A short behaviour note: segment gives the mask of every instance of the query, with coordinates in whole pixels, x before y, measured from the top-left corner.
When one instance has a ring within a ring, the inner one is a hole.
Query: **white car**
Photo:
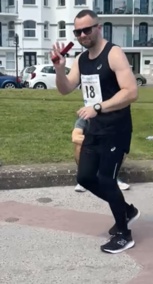
[[[21,83],[23,87],[26,87],[27,81],[29,79],[31,79],[31,73],[32,73],[34,69],[32,68],[35,68],[31,66],[29,67],[24,67],[24,68],[20,73]]]
[[[56,75],[54,66],[50,64],[45,64],[43,65],[36,65],[29,67],[30,78],[28,77],[26,81],[26,87],[37,89],[51,89],[56,88]],[[68,74],[71,68],[65,67],[65,71],[67,75]]]

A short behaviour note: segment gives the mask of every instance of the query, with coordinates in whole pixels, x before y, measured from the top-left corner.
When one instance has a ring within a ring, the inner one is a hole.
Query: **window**
[[[14,6],[14,0],[8,0],[8,6]]]
[[[41,72],[51,74],[55,74],[56,72],[55,73],[55,68],[52,66],[48,66],[44,67],[41,71]]]
[[[44,54],[44,64],[48,64],[49,62],[49,54],[50,53],[46,52]]]
[[[23,0],[23,4],[26,5],[35,5],[36,4],[36,0]]]
[[[23,23],[24,29],[24,37],[35,37],[36,35],[36,22],[34,21],[28,20],[30,21],[26,21]]]
[[[47,6],[48,8],[48,0],[44,0],[44,6]]]
[[[150,64],[150,60],[145,60],[144,64],[145,62],[145,65],[149,65]]]
[[[47,66],[43,67],[43,69],[41,71],[41,72],[49,74],[55,74],[56,73],[55,68],[54,66]],[[67,75],[70,71],[70,68],[66,67],[65,68],[65,72]],[[49,53],[45,53],[46,55]]]
[[[15,25],[14,21],[10,21],[8,24],[8,38],[14,38],[15,34]]]
[[[46,21],[44,24],[44,38],[48,38],[49,36],[49,23]]]
[[[65,0],[58,0],[58,6],[65,6]]]
[[[78,52],[75,52],[75,57],[78,56],[81,52],[82,51]]]
[[[86,0],[75,0],[75,5],[86,5]]]
[[[106,22],[105,24],[104,22],[103,29],[103,37],[110,42],[112,42],[112,23]]]
[[[11,70],[15,70],[15,53],[13,52],[9,52],[7,53],[6,54],[6,69],[9,70],[7,69]]]
[[[64,21],[60,21],[58,24],[59,36],[61,38],[66,37],[66,29],[65,22]]]

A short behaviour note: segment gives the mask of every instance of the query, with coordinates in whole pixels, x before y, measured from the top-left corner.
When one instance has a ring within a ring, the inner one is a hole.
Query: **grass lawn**
[[[0,159],[6,164],[25,164],[68,161],[73,161],[73,146],[71,142],[71,133],[76,117],[76,112],[81,105],[82,107],[82,99],[80,91],[76,91],[67,96],[60,96],[56,90],[31,90],[24,89],[20,90],[1,90],[0,95]],[[131,148],[131,152],[129,157],[136,159],[153,159],[153,141],[146,140],[146,136],[153,136],[153,88],[142,88],[139,89],[139,99],[132,107],[133,124],[134,130]]]

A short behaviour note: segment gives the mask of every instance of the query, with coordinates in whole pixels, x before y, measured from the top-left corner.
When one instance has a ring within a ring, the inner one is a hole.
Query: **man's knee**
[[[82,186],[88,189],[90,186],[91,184],[92,186],[95,182],[96,176],[92,175],[90,175],[86,172],[81,172],[79,171],[77,175],[77,182]]]
[[[114,195],[117,190],[118,192],[118,186],[116,177],[115,179],[112,177],[100,175],[98,176],[99,180],[100,189],[102,192],[103,196],[105,199],[106,200],[110,200]]]

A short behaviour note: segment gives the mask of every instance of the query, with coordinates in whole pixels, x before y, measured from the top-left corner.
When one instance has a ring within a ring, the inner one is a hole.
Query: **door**
[[[112,14],[112,0],[104,0],[104,14]]]
[[[152,61],[153,57],[151,56],[143,56],[142,59],[142,66],[143,74],[150,75],[151,73],[151,66],[150,65]]]
[[[126,47],[132,47],[132,29],[129,25],[127,28],[126,26]]]
[[[0,21],[0,46],[2,46],[2,23]],[[0,13],[1,11],[1,0],[0,1]]]
[[[47,90],[48,89],[56,88],[56,74],[54,66],[48,65],[44,67],[43,68],[38,74],[37,72],[37,81],[42,82],[47,86]]]
[[[126,13],[128,14],[132,14],[133,12],[133,0],[127,0]]]
[[[125,53],[129,62],[129,63],[132,67],[133,72],[136,73],[140,73],[140,53]]]
[[[24,67],[33,66],[31,65],[36,65],[37,63],[37,53],[35,52],[25,52],[24,55]]]
[[[106,22],[105,24],[104,22],[103,29],[103,34],[104,38],[110,42],[112,42],[112,23]]]
[[[0,46],[2,46],[2,23],[0,21]]]
[[[144,22],[142,22],[141,24],[140,22],[139,29],[139,41],[142,47],[143,46],[147,46],[148,36],[148,24]]]

